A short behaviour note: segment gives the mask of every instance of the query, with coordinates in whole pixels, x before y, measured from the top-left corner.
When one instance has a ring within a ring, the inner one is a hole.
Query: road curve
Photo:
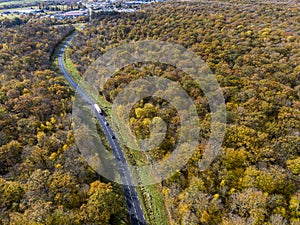
[[[67,70],[64,64],[63,57],[66,48],[75,36],[77,32],[74,32],[68,40],[64,42],[58,54],[58,64],[61,71],[64,76],[69,83],[81,96],[84,100],[90,104],[95,116],[98,120],[107,139],[112,150],[116,163],[118,172],[119,172],[125,197],[130,219],[132,225],[146,225],[146,222],[136,190],[127,162],[122,149],[112,129],[109,124],[104,115],[98,113],[94,108],[95,103],[76,82],[70,75]]]

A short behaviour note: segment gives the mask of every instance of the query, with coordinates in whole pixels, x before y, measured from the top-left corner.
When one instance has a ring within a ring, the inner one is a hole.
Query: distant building
[[[62,13],[59,13],[51,16],[52,18],[63,19],[71,19],[79,17],[83,17],[88,16],[88,14],[86,10],[78,10],[76,11],[70,11]]]
[[[24,10],[16,10],[12,12],[14,13],[26,15],[29,14],[36,14],[45,12],[43,10],[35,9],[26,9]]]

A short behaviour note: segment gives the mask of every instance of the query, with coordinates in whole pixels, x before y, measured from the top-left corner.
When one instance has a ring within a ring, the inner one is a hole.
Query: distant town
[[[71,0],[67,1],[53,0],[49,1],[45,0],[26,4],[16,5],[10,5],[4,6],[0,12],[0,17],[10,16],[10,17],[14,16],[31,15],[40,18],[52,18],[60,20],[66,19],[87,18],[87,19],[92,17],[93,13],[110,12],[131,12],[141,9],[143,4],[149,4],[153,3],[162,2],[166,0],[149,0],[127,1],[114,0],[100,1],[81,1]]]

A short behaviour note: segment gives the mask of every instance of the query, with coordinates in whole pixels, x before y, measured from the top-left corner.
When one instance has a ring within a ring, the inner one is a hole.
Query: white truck
[[[96,104],[94,104],[94,108],[99,114],[103,115],[102,111],[98,105]]]

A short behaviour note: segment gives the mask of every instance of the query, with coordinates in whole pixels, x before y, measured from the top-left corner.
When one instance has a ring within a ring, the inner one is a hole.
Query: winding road
[[[76,82],[71,76],[68,72],[64,64],[63,56],[66,48],[78,32],[74,32],[71,36],[63,45],[59,51],[58,56],[58,61],[59,67],[62,73],[71,86],[75,89],[88,104],[90,104],[94,112],[95,116],[99,122],[112,150],[117,167],[117,169],[120,175],[123,189],[128,210],[130,219],[132,225],[146,225],[146,221],[143,212],[131,174],[123,151],[117,139],[115,134],[109,124],[107,120],[103,114],[99,114],[94,108],[95,103]]]

